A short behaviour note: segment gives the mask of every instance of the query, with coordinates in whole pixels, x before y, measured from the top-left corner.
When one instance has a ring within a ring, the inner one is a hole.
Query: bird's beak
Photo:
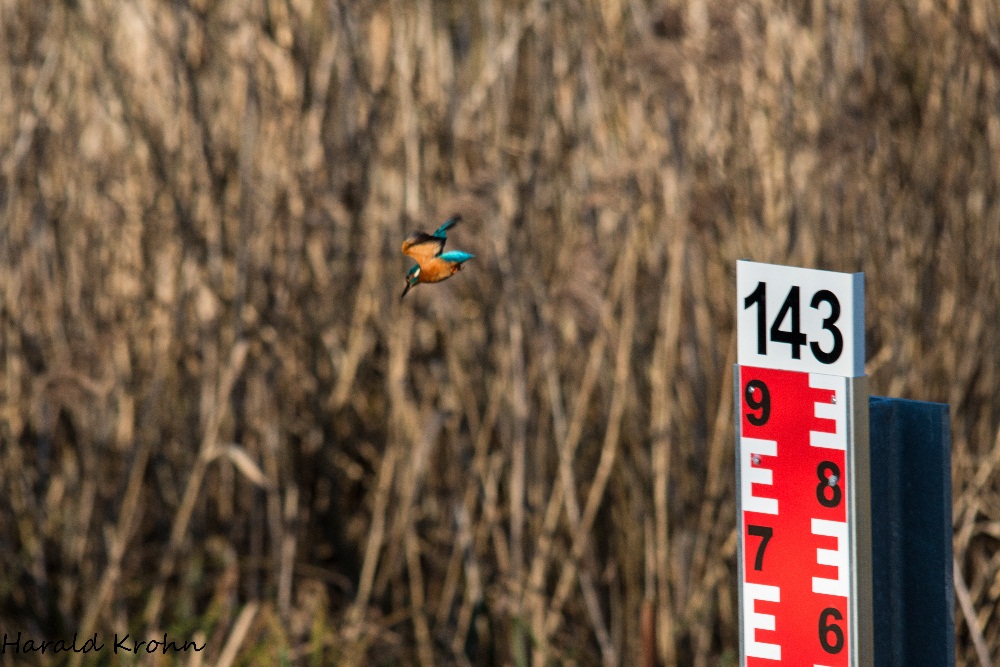
[[[409,281],[407,281],[404,289],[401,295],[400,300],[402,300],[410,289],[411,289],[411,285]]]

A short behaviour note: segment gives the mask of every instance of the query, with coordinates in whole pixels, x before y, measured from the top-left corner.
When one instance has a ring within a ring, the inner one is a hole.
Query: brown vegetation
[[[873,393],[948,402],[952,409],[956,560],[970,603],[957,617],[959,665],[1000,659],[1000,428],[1000,49],[998,4],[922,1],[376,0],[135,0],[1,0],[0,21],[0,630],[43,638],[127,632],[203,638],[206,664],[640,664],[644,627],[663,665],[735,664],[737,647],[731,378],[735,259],[866,272],[868,366]],[[478,255],[459,276],[398,299],[408,265],[398,248],[408,231],[433,228],[453,210],[465,214],[448,244]]]

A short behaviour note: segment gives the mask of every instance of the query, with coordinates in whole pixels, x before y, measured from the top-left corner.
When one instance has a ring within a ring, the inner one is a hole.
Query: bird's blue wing
[[[463,251],[454,250],[440,254],[439,258],[446,261],[458,263],[460,264],[470,259],[475,257],[474,255]]]
[[[441,239],[445,239],[447,230],[454,226],[456,224],[462,219],[461,215],[456,214],[447,220],[434,232],[433,236]]]

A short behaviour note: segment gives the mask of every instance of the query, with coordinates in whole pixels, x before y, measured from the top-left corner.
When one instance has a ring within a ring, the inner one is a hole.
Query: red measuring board
[[[745,648],[748,666],[773,664],[773,659],[796,665],[847,665],[848,615],[850,594],[846,480],[846,378],[780,370],[740,367],[740,384],[742,391],[741,486],[744,577],[744,610],[748,641]],[[796,637],[794,642],[782,641],[782,637]]]
[[[867,427],[858,418],[859,397],[867,404],[863,374],[863,355],[856,325],[863,319],[858,286],[861,274],[843,274],[741,262],[738,267],[741,312],[739,336],[740,362],[752,357],[755,364],[738,365],[735,381],[736,401],[741,647],[742,664],[751,667],[782,665],[830,667],[866,664],[871,645],[870,528],[868,524]],[[846,323],[841,317],[846,309],[851,311]]]

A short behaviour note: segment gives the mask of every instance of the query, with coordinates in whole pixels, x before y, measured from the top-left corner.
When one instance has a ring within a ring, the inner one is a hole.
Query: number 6
[[[838,621],[843,619],[842,614],[835,608],[830,607],[823,610],[819,617],[819,638],[821,646],[827,653],[834,654],[838,653],[842,650],[845,640],[842,628],[832,622],[828,623],[827,619],[831,617]],[[828,642],[830,632],[834,637],[834,641],[832,644]]]

